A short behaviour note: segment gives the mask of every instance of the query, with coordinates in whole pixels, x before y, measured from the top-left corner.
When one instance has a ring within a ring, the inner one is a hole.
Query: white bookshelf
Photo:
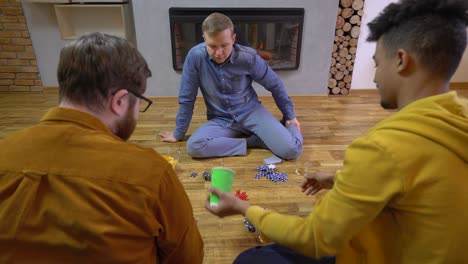
[[[24,2],[33,3],[53,3],[51,4],[58,3],[120,3],[127,2],[127,0],[23,0]]]
[[[57,21],[62,38],[66,40],[76,39],[82,35],[91,32],[100,32],[107,33],[123,37],[135,44],[135,35],[131,10],[127,0],[22,0],[28,3],[35,3],[54,4]]]
[[[115,4],[54,4],[55,11],[59,28],[62,38],[68,40],[75,39],[87,33],[94,32],[101,32],[116,35],[125,38],[135,44],[135,38],[132,15],[129,5],[125,3],[121,4],[117,3]],[[107,1],[99,0],[100,3]],[[94,1],[87,0],[86,2],[92,2]]]
[[[23,0],[23,2],[32,3],[53,3],[51,4],[58,3],[70,3],[70,0]]]
[[[118,3],[127,2],[127,0],[68,0],[72,3]]]

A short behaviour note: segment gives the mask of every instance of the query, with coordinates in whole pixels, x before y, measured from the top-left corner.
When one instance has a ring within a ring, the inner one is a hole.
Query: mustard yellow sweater
[[[468,159],[468,101],[459,98],[455,92],[426,98],[413,102],[398,113],[376,125],[367,135],[354,141],[349,147],[345,155],[344,168],[336,174],[334,187],[323,198],[308,217],[304,218],[283,215],[267,211],[255,206],[250,207],[247,212],[248,220],[274,241],[311,257],[317,258],[327,255],[337,255],[337,263],[406,263],[410,264],[451,263],[468,263]]]

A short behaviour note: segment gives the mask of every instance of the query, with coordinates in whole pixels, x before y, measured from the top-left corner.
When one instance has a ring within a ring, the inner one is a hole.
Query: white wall
[[[468,49],[466,49],[464,55],[457,71],[454,75],[451,80],[451,82],[468,82]],[[467,28],[467,32],[468,34],[468,30]]]
[[[148,94],[174,96],[178,94],[181,73],[173,70],[172,65],[171,49],[169,25],[169,7],[199,7],[226,8],[230,7],[235,8],[241,7],[248,8],[265,7],[276,8],[287,7],[304,8],[305,12],[302,41],[300,66],[298,70],[286,71],[276,71],[285,84],[287,91],[290,95],[301,94],[328,94],[328,81],[332,49],[338,4],[338,0],[257,0],[243,1],[221,0],[161,0],[153,1],[133,0],[133,7],[138,48],[147,59],[153,74],[148,83]],[[256,89],[259,94],[269,94],[264,88]]]
[[[366,42],[369,32],[367,25],[372,20],[389,4],[393,2],[397,2],[397,0],[365,0],[364,13],[362,20],[361,33],[359,38],[352,80],[351,89],[375,89],[376,87],[373,81],[375,71],[374,67],[374,63],[372,59],[375,49],[375,43]],[[461,62],[460,66],[451,81],[454,82],[468,82],[468,49],[467,49]]]
[[[277,73],[284,82],[289,95],[300,94],[328,94],[328,78],[331,60],[330,59],[333,42],[337,8],[339,0],[258,0],[242,1],[220,0],[132,0],[132,4],[137,46],[148,62],[153,74],[148,83],[147,95],[154,96],[177,96],[178,92],[181,73],[173,70],[172,63],[169,21],[169,7],[234,7],[252,7],[268,7],[305,8],[305,13],[302,42],[301,59],[299,69],[290,71],[278,71]],[[23,5],[34,48],[37,58],[40,73],[44,86],[58,86],[56,76],[59,53],[62,47],[68,42],[61,39],[53,4],[28,3],[23,1]],[[257,89],[259,94],[269,94],[264,88]],[[98,24],[96,30],[100,29]]]
[[[375,43],[370,43],[366,41],[369,34],[367,24],[371,21],[389,4],[393,2],[397,2],[397,0],[365,0],[364,5],[364,13],[362,19],[360,37],[359,35],[356,57],[354,66],[351,87],[351,89],[368,89],[372,88],[376,89],[375,83],[373,81],[375,71],[373,59],[372,59],[375,49]]]
[[[35,53],[42,82],[44,86],[58,86],[57,75],[57,66],[59,58],[60,49],[70,41],[62,40],[58,26],[54,6],[51,4],[33,3],[27,3],[23,1],[23,7],[28,26],[29,31]]]

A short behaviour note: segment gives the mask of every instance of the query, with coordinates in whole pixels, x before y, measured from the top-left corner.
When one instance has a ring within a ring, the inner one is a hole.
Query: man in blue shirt
[[[163,142],[177,142],[184,138],[192,118],[194,106],[199,87],[203,96],[207,109],[208,122],[196,130],[189,138],[187,144],[187,151],[190,156],[198,158],[247,155],[247,148],[266,148],[282,159],[296,159],[302,151],[303,138],[300,129],[300,124],[296,118],[292,102],[287,94],[283,83],[266,62],[257,55],[254,49],[236,44],[232,21],[225,15],[218,13],[212,13],[203,22],[202,29],[205,42],[197,45],[190,50],[184,62],[179,94],[179,109],[176,119],[176,129],[172,132],[164,132],[160,134]],[[255,81],[271,92],[277,106],[283,114],[284,126],[261,104],[251,82]]]

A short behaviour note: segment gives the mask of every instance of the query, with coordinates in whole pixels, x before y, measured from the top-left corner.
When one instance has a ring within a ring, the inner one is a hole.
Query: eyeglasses
[[[146,112],[149,107],[153,104],[153,103],[154,102],[147,98],[142,95],[134,93],[135,92],[128,91],[128,92],[141,99],[140,102],[139,108],[139,112]]]
[[[139,108],[139,112],[146,112],[149,107],[153,104],[153,103],[154,102],[147,98],[142,95],[135,93],[131,91],[128,91],[128,92],[141,99],[140,102]]]
[[[139,112],[146,112],[149,107],[153,104],[153,101],[145,97],[144,96],[128,90],[127,91],[132,94],[136,97],[141,99],[140,102],[139,108]],[[116,91],[115,91],[110,94],[115,95],[116,93]]]

